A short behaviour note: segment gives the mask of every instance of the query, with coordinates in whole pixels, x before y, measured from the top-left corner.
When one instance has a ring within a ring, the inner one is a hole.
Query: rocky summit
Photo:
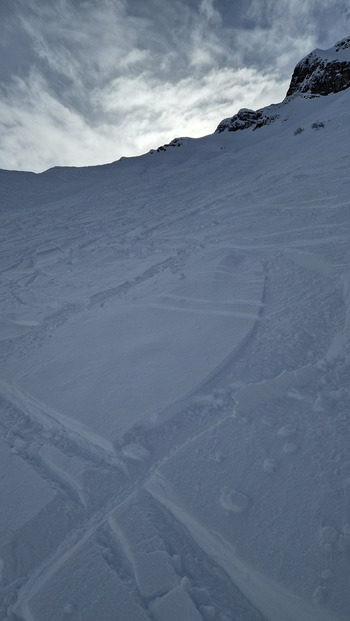
[[[350,86],[350,36],[339,42],[333,47],[326,51],[317,49],[312,52],[297,64],[294,70],[289,88],[287,92],[287,97],[297,94],[301,94],[311,96],[323,96],[341,91]]]
[[[311,97],[324,96],[344,90],[350,86],[350,37],[346,37],[327,50],[316,49],[298,63],[294,69],[290,85],[283,104],[287,103],[290,98],[296,96]],[[220,122],[216,130],[217,134],[227,130],[231,132],[251,128],[253,131],[273,122],[279,117],[278,110],[282,104],[277,104],[262,108],[256,111],[244,108],[232,117],[227,118]]]

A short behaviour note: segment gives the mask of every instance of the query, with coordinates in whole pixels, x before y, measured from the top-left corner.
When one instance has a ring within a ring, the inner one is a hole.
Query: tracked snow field
[[[85,169],[53,169],[40,175],[0,171],[0,466],[0,621],[328,621],[347,621],[350,609],[350,259],[349,90],[322,98],[297,99],[281,104],[279,120],[256,131],[225,132],[105,166]],[[312,126],[317,120],[325,125],[316,131]]]

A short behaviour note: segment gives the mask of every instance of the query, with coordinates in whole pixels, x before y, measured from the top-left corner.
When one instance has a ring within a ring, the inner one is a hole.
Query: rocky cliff
[[[297,94],[312,96],[323,96],[343,90],[350,86],[350,36],[338,42],[332,49],[326,51],[317,49],[312,52],[297,64],[294,70],[289,88],[287,92],[287,97]]]
[[[298,63],[294,69],[290,85],[283,103],[296,96],[311,97],[323,96],[341,91],[350,87],[350,37],[346,37],[327,50],[316,49]],[[232,132],[249,128],[255,130],[274,121],[279,116],[278,111],[282,104],[276,104],[257,110],[241,109],[235,116],[222,120],[216,130],[216,134],[226,130]]]

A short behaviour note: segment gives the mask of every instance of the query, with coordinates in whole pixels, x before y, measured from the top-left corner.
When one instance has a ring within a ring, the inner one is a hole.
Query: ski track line
[[[103,524],[107,523],[111,524],[112,517],[115,511],[127,502],[144,487],[145,480],[155,475],[156,469],[160,467],[181,450],[189,445],[203,435],[220,425],[226,420],[232,418],[232,414],[208,427],[189,439],[178,447],[175,451],[165,457],[151,467],[151,472],[147,472],[142,479],[137,480],[133,488],[125,497],[114,505],[106,508],[97,514],[93,514],[86,525],[74,536],[74,534],[63,541],[61,545],[51,557],[42,563],[40,567],[28,578],[26,582],[20,589],[16,603],[12,606],[12,611],[20,613],[22,621],[35,621],[30,611],[29,605],[30,601],[35,595],[52,576],[63,567],[67,560],[81,548],[94,534]],[[74,542],[75,537],[80,538]]]
[[[160,493],[159,488],[163,489],[162,478],[155,469],[146,483],[138,481],[135,488],[121,501],[111,508],[110,506],[100,514],[92,516],[80,539],[72,546],[64,541],[64,550],[60,550],[37,570],[28,580],[21,590],[17,602],[11,610],[21,612],[24,621],[35,621],[29,607],[31,599],[42,587],[89,538],[106,522],[117,508],[143,487],[175,517],[190,533],[193,538],[210,557],[225,570],[247,599],[258,609],[268,613],[268,621],[321,621],[329,621],[328,617],[318,613],[308,604],[303,602],[254,570],[250,569],[236,557],[233,548],[217,535],[208,531],[181,508],[167,498],[167,493]],[[67,431],[73,440],[77,438],[92,448],[94,453],[101,450],[111,455],[109,443],[81,425],[41,403],[12,382],[0,381],[0,390],[6,399],[46,427],[52,428],[52,424]],[[209,428],[203,430],[177,448],[177,452],[233,415],[229,415]],[[222,370],[223,362],[211,374],[217,375]],[[291,614],[283,617],[287,606],[291,607]],[[240,343],[236,349],[240,350],[245,345],[247,339],[243,339],[244,343]],[[228,358],[232,360],[238,350],[234,350]],[[248,335],[248,340],[254,330],[254,326]],[[168,455],[161,463],[165,462],[169,457]],[[192,394],[198,390],[197,386]],[[266,602],[266,596],[270,603]]]
[[[218,364],[196,385],[185,394],[179,397],[160,412],[159,416],[161,420],[168,420],[187,407],[199,391],[204,389],[211,383],[225,373],[237,357],[241,355],[243,350],[247,347],[254,335],[261,317],[265,304],[266,280],[266,276],[263,276],[261,286],[261,305],[258,314],[249,319],[253,323],[250,328],[236,345],[232,351]],[[248,319],[245,314],[244,319]]]
[[[73,441],[81,442],[95,455],[101,456],[101,450],[105,460],[109,463],[114,463],[117,459],[111,446],[107,441],[92,432],[82,425],[72,420],[42,403],[30,395],[13,381],[6,382],[0,380],[0,393],[8,401],[22,412],[27,414],[45,428],[57,427],[59,431],[66,431]],[[63,544],[63,551],[60,547],[55,554],[40,566],[28,579],[26,583],[20,590],[18,598],[12,610],[21,612],[24,621],[35,621],[29,609],[29,603],[32,598],[53,575],[62,567],[69,557],[77,551],[94,533],[102,525],[106,522],[117,508],[125,502],[143,486],[144,480],[150,473],[146,473],[142,480],[138,480],[134,489],[122,500],[115,505],[104,510],[103,514],[93,515],[84,529],[83,535],[72,545],[66,541]],[[256,320],[249,333],[237,346],[231,354],[220,364],[196,387],[177,404],[176,410],[182,409],[184,403],[193,398],[196,392],[224,370],[238,351],[245,347],[255,329]],[[179,446],[176,452],[208,431],[208,427]],[[224,422],[220,419],[212,428]],[[124,464],[118,464],[125,470]],[[168,455],[162,462],[169,458]]]
[[[260,316],[246,312],[242,312],[231,310],[214,310],[185,307],[180,307],[168,305],[149,302],[141,302],[136,305],[149,308],[153,308],[170,311],[177,312],[182,312],[196,314],[200,314],[216,316],[221,316],[234,317],[240,319],[248,319],[254,321],[258,321]]]
[[[75,543],[65,540],[62,545],[51,558],[46,560],[28,579],[26,583],[20,590],[19,596],[13,608],[13,612],[17,611],[21,612],[24,621],[35,621],[30,612],[28,606],[28,602],[55,573],[62,568],[66,561],[82,547],[94,534],[103,524],[107,523],[112,527],[114,512],[126,503],[144,487],[145,479],[156,475],[156,469],[162,466],[168,459],[173,458],[175,454],[188,446],[202,436],[219,426],[227,420],[233,417],[229,415],[203,430],[183,443],[173,452],[162,459],[151,468],[151,473],[146,473],[142,480],[137,480],[134,487],[127,496],[114,505],[109,507],[101,513],[93,514],[86,525],[81,529],[84,531],[80,538]],[[77,535],[81,535],[81,530]],[[73,534],[70,538],[74,538]]]
[[[89,309],[101,304],[101,302],[110,301],[120,293],[126,293],[133,287],[140,284],[164,270],[170,267],[181,257],[182,253],[180,250],[176,255],[173,255],[162,261],[153,265],[140,274],[129,280],[123,282],[115,287],[99,291],[91,295],[87,308]]]
[[[19,590],[17,600],[11,607],[10,612],[21,614],[21,621],[35,621],[30,611],[30,601],[52,576],[63,567],[70,557],[76,553],[94,534],[103,524],[108,523],[113,513],[136,493],[142,488],[143,481],[137,483],[127,496],[115,504],[100,512],[94,514],[78,533],[72,534],[64,540],[53,555],[42,563],[28,578],[26,582]]]
[[[13,381],[6,381],[0,380],[0,395],[18,409],[40,424],[43,428],[51,430],[56,428],[58,432],[65,431],[73,443],[83,444],[89,451],[111,464],[115,466],[122,466],[115,454],[112,443],[97,434],[82,424],[44,404],[21,388]]]
[[[23,621],[35,621],[29,609],[29,603],[32,598],[55,573],[60,570],[72,555],[76,553],[103,524],[107,523],[113,528],[114,521],[113,516],[114,512],[125,504],[143,488],[145,488],[145,479],[151,477],[156,476],[156,468],[159,468],[177,453],[188,446],[194,441],[232,417],[232,414],[219,421],[195,435],[182,444],[172,453],[153,466],[151,473],[146,473],[142,480],[137,480],[135,486],[126,497],[113,506],[108,507],[104,512],[93,515],[82,529],[84,531],[81,536],[81,531],[76,535],[81,537],[73,543],[74,535],[63,541],[62,545],[58,548],[54,555],[42,563],[40,567],[30,576],[25,584],[20,589],[16,603],[12,606],[12,611],[20,613]]]
[[[197,519],[193,517],[174,501],[175,494],[171,492],[171,485],[159,472],[155,472],[143,486],[157,502],[166,508],[176,521],[182,525],[206,555],[222,568],[236,586],[250,603],[265,616],[267,621],[346,621],[345,619],[314,606],[295,595],[266,576],[251,568],[238,558],[233,547],[219,534],[206,529]]]
[[[246,304],[251,306],[255,306],[259,307],[263,306],[261,300],[252,300],[246,299],[234,298],[230,300],[213,300],[202,298],[197,298],[178,295],[174,294],[165,293],[163,294],[157,294],[155,297],[162,299],[172,299],[181,301],[184,300],[187,302],[198,303],[210,304],[223,305]]]
[[[207,388],[207,386],[224,375],[231,366],[234,361],[242,352],[250,342],[256,330],[259,318],[256,318],[251,328],[229,354],[196,385],[185,394],[179,397],[162,410],[159,414],[159,418],[163,423],[186,409],[190,404],[198,392]],[[157,423],[155,423],[155,427],[157,427]]]
[[[91,517],[81,537],[73,545],[65,540],[63,544],[63,549],[58,549],[55,555],[48,560],[29,578],[27,582],[20,590],[18,599],[12,610],[20,612],[24,621],[35,621],[29,609],[29,603],[32,598],[55,573],[62,568],[67,560],[86,543],[86,542],[104,523],[109,522],[113,513],[143,487],[159,502],[172,513],[175,518],[189,531],[194,539],[211,558],[225,570],[247,599],[257,608],[266,614],[266,610],[261,606],[260,598],[268,591],[270,601],[278,600],[272,611],[268,608],[268,621],[298,621],[302,619],[306,621],[330,621],[327,616],[315,616],[315,612],[308,603],[307,609],[301,608],[299,600],[267,579],[246,567],[242,562],[235,558],[233,549],[228,553],[229,547],[227,543],[218,539],[218,535],[207,532],[203,526],[166,498],[166,494],[161,494],[158,489],[164,487],[163,483],[159,484],[163,479],[156,469],[160,467],[171,457],[200,437],[232,417],[231,414],[211,426],[203,430],[179,446],[175,452],[161,460],[148,475],[149,481],[137,481],[135,486],[126,497],[113,506],[109,506],[103,513],[95,514]],[[289,601],[290,597],[293,604],[293,616],[282,616],[282,612]],[[19,397],[15,385],[10,383],[11,402],[17,406],[15,396]],[[28,405],[27,394],[19,389],[21,405]],[[0,386],[8,398],[8,385],[1,381]],[[42,410],[44,406],[40,405],[40,423],[44,414]],[[275,598],[271,598],[270,590],[276,593]],[[248,575],[250,587],[245,587]],[[37,406],[37,402],[33,399],[31,403]],[[251,595],[251,590],[256,591],[255,595]],[[332,621],[337,621],[333,616]],[[154,485],[154,480],[158,482]]]

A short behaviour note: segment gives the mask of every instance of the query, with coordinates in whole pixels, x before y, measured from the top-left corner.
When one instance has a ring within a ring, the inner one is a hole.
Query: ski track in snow
[[[344,122],[340,139],[330,119],[323,131],[308,130],[294,137],[295,128],[319,118],[341,118],[349,96],[346,92],[330,98],[310,100],[291,102],[289,118],[254,132],[222,133],[175,149],[84,171],[55,169],[29,178],[21,176],[2,200],[0,269],[1,305],[0,326],[0,484],[4,500],[0,505],[0,619],[6,621],[89,621],[113,619],[124,621],[345,621],[350,606],[348,561],[350,551],[349,362],[349,186],[347,174],[348,121]],[[327,149],[321,132],[328,132]]]
[[[266,618],[272,621],[293,621],[300,619],[307,621],[325,621],[329,619],[329,615],[319,610],[315,610],[313,606],[299,599],[292,594],[250,568],[237,557],[233,548],[217,533],[207,531],[195,520],[190,516],[184,510],[171,500],[171,485],[156,473],[146,484],[146,489],[161,503],[168,509],[175,519],[184,525],[194,539],[206,553],[226,571],[231,578],[233,582],[256,608],[264,614]]]
[[[114,453],[112,444],[95,434],[88,428],[65,416],[46,405],[41,403],[36,399],[18,386],[13,382],[0,382],[0,394],[7,402],[11,403],[18,409],[40,424],[45,430],[46,426],[53,435],[58,434],[63,430],[71,439],[79,444],[83,444],[104,457],[107,461],[114,459]]]

